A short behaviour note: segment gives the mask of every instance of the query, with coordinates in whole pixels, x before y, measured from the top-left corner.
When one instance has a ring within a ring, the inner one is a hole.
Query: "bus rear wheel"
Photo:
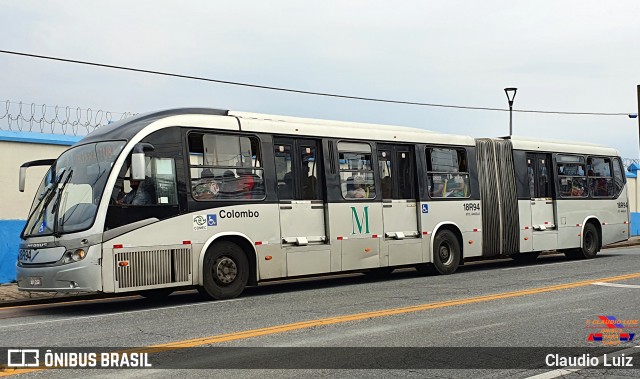
[[[589,222],[590,223],[585,224],[584,229],[582,235],[582,247],[577,249],[568,250],[564,252],[567,257],[571,259],[588,259],[595,258],[600,248],[600,238],[597,230],[593,223]]]
[[[443,230],[438,232],[434,241],[434,249],[433,253],[434,261],[433,266],[438,273],[441,274],[446,275],[454,273],[457,269],[461,255],[460,243],[454,233],[449,230]]]
[[[203,264],[203,291],[199,291],[205,294],[211,298],[219,300],[234,298],[240,295],[247,285],[249,274],[249,266],[247,257],[241,247],[234,243],[229,241],[222,241],[214,244],[210,250],[206,253]]]

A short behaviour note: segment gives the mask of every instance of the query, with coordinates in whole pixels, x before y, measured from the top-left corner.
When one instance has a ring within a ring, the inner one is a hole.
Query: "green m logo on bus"
[[[351,207],[352,215],[352,235],[358,234],[362,234],[364,229],[366,234],[370,233],[369,228],[369,217],[368,212],[369,206],[365,206],[362,216],[362,223],[355,206]],[[356,227],[358,231],[356,234]]]

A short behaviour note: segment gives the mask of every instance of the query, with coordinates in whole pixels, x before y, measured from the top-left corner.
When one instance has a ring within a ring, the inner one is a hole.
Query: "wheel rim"
[[[595,244],[593,233],[590,231],[586,232],[584,238],[584,243],[585,249],[586,251],[591,252],[594,250]]]
[[[452,263],[453,259],[453,255],[451,252],[451,247],[449,243],[447,242],[443,242],[440,246],[438,252],[439,257],[440,261],[443,265],[449,265]]]
[[[238,274],[237,264],[234,260],[226,256],[218,258],[215,262],[214,267],[214,276],[219,284],[227,285],[233,282],[236,278]]]

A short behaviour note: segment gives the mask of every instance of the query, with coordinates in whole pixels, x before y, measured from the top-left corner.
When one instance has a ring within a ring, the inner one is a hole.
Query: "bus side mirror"
[[[145,151],[153,151],[154,149],[153,145],[146,143],[139,143],[134,147],[131,158],[131,180],[144,180],[146,176]]]
[[[27,167],[20,167],[19,174],[19,190],[20,192],[24,192],[25,188],[26,174]]]
[[[41,160],[30,161],[25,163],[20,166],[19,175],[19,191],[24,193],[25,188],[26,176],[26,172],[28,167],[41,166],[50,166],[54,164],[56,160],[54,159],[45,159]]]

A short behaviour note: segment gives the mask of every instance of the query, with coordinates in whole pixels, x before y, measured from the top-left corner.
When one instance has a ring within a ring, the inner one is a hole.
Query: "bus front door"
[[[412,147],[400,145],[378,145],[378,161],[381,180],[381,190],[383,205],[383,221],[384,237],[381,247],[382,266],[391,266],[418,263],[422,260],[422,245],[418,225],[418,215],[415,186],[415,161]]]
[[[557,248],[557,225],[555,211],[555,205],[552,186],[553,180],[553,174],[551,168],[551,158],[549,154],[533,153],[527,153],[527,168],[529,175],[529,183],[531,198],[531,215],[532,235],[533,251],[551,250]]]
[[[281,240],[282,246],[286,253],[286,268],[287,276],[295,276],[321,273],[330,271],[330,249],[327,245],[323,183],[319,145],[318,141],[305,139],[274,138],[274,155],[278,188]]]

